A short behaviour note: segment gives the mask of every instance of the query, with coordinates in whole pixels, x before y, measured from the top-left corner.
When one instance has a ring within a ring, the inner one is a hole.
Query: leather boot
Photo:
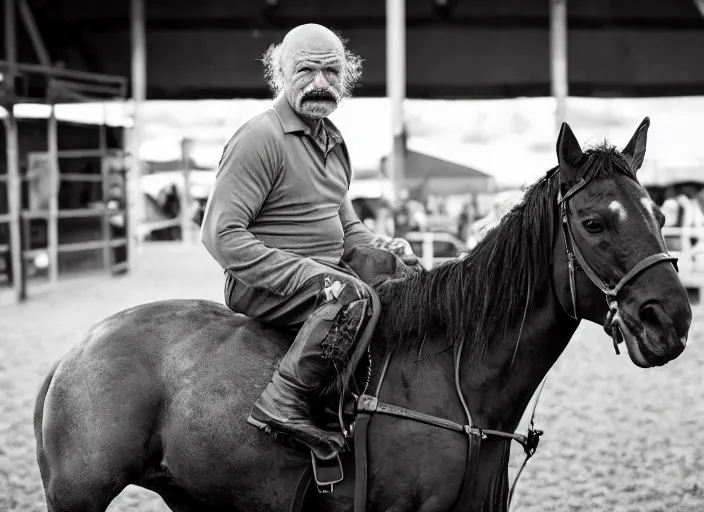
[[[332,360],[324,358],[322,344],[342,306],[339,302],[334,301],[325,304],[313,312],[303,325],[291,346],[280,362],[271,380],[254,405],[247,422],[270,433],[277,432],[287,434],[310,448],[320,460],[327,460],[333,458],[344,444],[343,434],[326,431],[314,424],[310,418],[309,401],[318,391],[322,389],[334,374],[334,364]]]

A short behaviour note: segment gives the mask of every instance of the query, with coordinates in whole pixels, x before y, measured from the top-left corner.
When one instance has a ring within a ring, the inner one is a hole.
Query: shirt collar
[[[311,137],[311,129],[298,115],[292,108],[285,95],[282,95],[275,100],[273,107],[281,123],[283,129],[285,133],[292,133],[301,132]],[[323,121],[323,125],[328,135],[337,143],[342,141],[342,137],[337,127],[326,117]]]

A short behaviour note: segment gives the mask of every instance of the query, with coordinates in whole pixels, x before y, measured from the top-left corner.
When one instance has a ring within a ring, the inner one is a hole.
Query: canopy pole
[[[193,245],[192,221],[190,216],[192,201],[191,195],[190,168],[191,158],[192,140],[188,138],[183,138],[181,142],[182,167],[183,183],[183,189],[179,195],[180,201],[181,233],[184,245]]]
[[[140,150],[143,132],[143,123],[141,111],[143,103],[146,99],[146,34],[144,0],[131,0],[130,19],[131,45],[131,100],[133,112],[133,125],[130,135],[129,145],[131,157],[126,186],[127,219],[126,228],[128,269],[136,268],[139,254],[142,248],[141,231],[141,225],[144,221],[144,202],[141,187],[141,176],[142,172],[140,154]]]
[[[392,148],[387,161],[387,174],[393,185],[392,201],[396,201],[399,192],[405,189],[405,163],[406,143],[403,108],[406,92],[405,6],[405,0],[386,0],[386,24],[387,76],[387,95],[390,99],[391,107]]]
[[[567,113],[566,101],[568,96],[568,66],[567,43],[567,0],[550,0],[550,53],[551,75],[551,93],[556,103],[556,109],[555,120],[558,134],[562,124],[566,121]]]
[[[24,269],[23,252],[21,237],[21,182],[19,166],[19,153],[18,124],[14,112],[16,67],[17,63],[16,19],[17,9],[15,0],[4,0],[4,8],[5,56],[8,66],[4,84],[6,96],[9,100],[5,106],[8,113],[5,119],[7,171],[7,186],[9,222],[9,240],[10,244],[13,288],[17,302],[23,302],[26,298],[25,273]]]
[[[48,153],[48,165],[46,170],[49,174],[50,189],[49,202],[49,214],[47,220],[47,235],[49,263],[48,274],[49,282],[54,286],[58,281],[59,267],[58,258],[59,236],[58,220],[59,206],[58,201],[60,185],[60,174],[58,152],[58,125],[54,100],[52,96],[50,114],[47,123]]]

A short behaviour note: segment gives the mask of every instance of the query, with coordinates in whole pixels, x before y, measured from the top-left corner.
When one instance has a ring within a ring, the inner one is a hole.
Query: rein
[[[576,243],[570,222],[568,203],[570,199],[588,184],[589,180],[582,179],[563,194],[561,190],[558,194],[558,203],[560,210],[561,223],[568,263],[570,291],[573,313],[568,312],[564,307],[566,313],[575,320],[579,320],[577,304],[577,290],[575,282],[575,271],[579,269],[583,270],[592,283],[604,293],[609,310],[604,325],[605,332],[611,336],[616,354],[620,354],[618,347],[620,334],[620,340],[625,339],[623,330],[627,328],[623,322],[619,311],[618,294],[622,288],[642,272],[651,267],[662,262],[671,262],[677,271],[677,257],[671,256],[664,251],[643,258],[614,285],[610,286],[599,276],[587,262]]]
[[[508,502],[509,508],[518,479],[529,459],[535,454],[543,431],[534,428],[535,411],[547,377],[542,381],[537,391],[527,435],[480,428],[474,423],[465,397],[460,385],[460,365],[464,344],[464,340],[454,352],[453,357],[456,392],[464,411],[467,423],[463,424],[380,401],[378,397],[381,391],[394,349],[386,356],[376,389],[371,395],[366,393],[371,371],[371,353],[368,347],[369,358],[368,379],[361,395],[357,399],[357,414],[354,427],[356,470],[354,512],[366,512],[368,480],[367,437],[370,420],[374,414],[379,414],[417,422],[455,432],[467,436],[468,448],[465,470],[460,491],[453,508],[458,511],[469,498],[478,466],[482,440],[492,437],[507,441],[513,440],[521,444],[526,454],[526,458],[515,477],[509,492]],[[619,312],[618,294],[623,287],[646,269],[663,262],[672,262],[677,270],[677,259],[664,251],[644,258],[629,271],[614,286],[609,286],[587,263],[575,241],[569,219],[568,201],[589,183],[589,179],[581,179],[578,183],[568,189],[563,196],[561,187],[557,197],[566,249],[573,314],[563,307],[568,316],[579,321],[577,306],[577,292],[574,272],[580,267],[593,284],[605,294],[609,310],[604,327],[605,331],[612,336],[616,353],[619,354],[617,336],[619,329],[623,340],[624,325]]]

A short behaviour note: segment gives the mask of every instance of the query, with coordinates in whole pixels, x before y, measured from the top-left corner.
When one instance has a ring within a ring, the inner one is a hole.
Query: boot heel
[[[267,430],[268,425],[265,423],[256,419],[251,415],[247,418],[247,423],[256,427],[261,430]]]

